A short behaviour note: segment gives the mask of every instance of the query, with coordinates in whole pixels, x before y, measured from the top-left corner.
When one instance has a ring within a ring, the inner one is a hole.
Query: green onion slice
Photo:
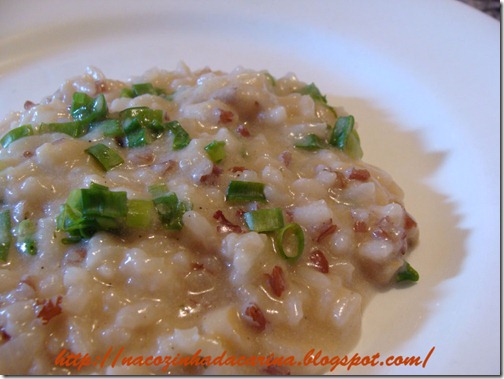
[[[120,165],[125,162],[122,157],[114,150],[110,148],[103,144],[97,144],[92,146],[85,150],[85,152],[92,156],[103,168],[106,171],[108,171],[115,167]]]
[[[16,246],[19,252],[30,255],[37,255],[37,248],[35,240],[36,226],[31,219],[27,219],[22,221],[18,224],[17,231],[17,237]]]
[[[419,275],[417,271],[407,262],[405,262],[405,266],[397,273],[396,277],[396,281],[398,282],[407,281],[411,281],[415,282],[419,280]]]
[[[205,150],[212,161],[212,162],[217,163],[221,162],[226,156],[225,143],[226,145],[225,141],[218,141],[214,140],[209,144],[205,146]]]
[[[161,95],[165,93],[164,92],[163,90],[159,88],[155,88],[152,84],[153,83],[140,83],[136,84],[132,84],[132,91],[134,95],[133,97],[139,96],[145,94],[157,95]]]
[[[266,201],[266,197],[264,193],[264,184],[258,182],[236,181],[231,181],[227,189],[226,196],[226,201],[259,201],[264,202]]]
[[[128,209],[126,219],[126,226],[134,228],[143,228],[143,229],[151,227],[152,223],[154,209],[154,205],[151,200],[133,199],[128,201],[127,205]]]
[[[31,125],[27,124],[28,125],[23,125],[18,127],[11,130],[3,136],[0,142],[0,143],[4,149],[5,148],[11,144],[13,142],[19,139],[24,137],[33,135],[34,133],[33,129]]]
[[[180,150],[184,148],[189,145],[191,139],[189,135],[183,128],[179,122],[175,120],[176,121],[171,121],[166,124],[166,127],[170,132],[173,136],[173,150]]]
[[[314,83],[312,83],[300,89],[297,92],[303,95],[308,95],[316,102],[317,102],[325,107],[336,117],[337,117],[336,110],[335,112],[334,108],[329,105],[327,101],[326,96],[322,95],[322,94],[318,88]]]
[[[160,197],[168,193],[169,192],[168,188],[166,184],[156,184],[148,187],[148,191],[153,197],[154,198]]]
[[[141,83],[133,84],[131,88],[122,88],[120,95],[122,97],[132,98],[146,94],[156,95],[158,96],[165,95],[165,91],[159,88],[154,87],[152,83]]]
[[[329,141],[331,145],[336,147],[341,150],[345,149],[349,136],[353,129],[354,125],[354,117],[350,115],[348,116],[338,118],[332,131]]]
[[[355,159],[360,159],[362,156],[362,151],[360,145],[360,139],[357,132],[354,128],[355,121],[353,116],[349,115],[350,116],[340,117],[338,118],[332,131],[330,136],[329,143],[333,146],[345,152],[350,156]]]
[[[39,127],[39,133],[43,134],[46,133],[61,133],[66,134],[72,137],[77,138],[81,137],[88,133],[89,129],[89,124],[78,121],[72,121],[74,122],[54,123],[42,123]]]
[[[298,260],[302,254],[304,249],[304,234],[302,229],[299,225],[295,223],[291,223],[278,230],[275,234],[274,239],[274,246],[277,253],[283,258],[290,262],[294,262]]]
[[[166,129],[163,123],[163,112],[160,110],[153,109],[146,107],[134,107],[123,110],[119,115],[121,120],[122,128],[126,137],[126,145],[129,147],[137,147],[149,144],[155,139],[159,137]]]
[[[153,142],[154,138],[153,138],[151,133],[150,133],[145,129],[140,129],[129,133],[126,137],[126,143],[128,147],[139,147],[147,145]]]
[[[243,216],[246,224],[251,231],[255,231],[259,233],[264,232],[271,232],[279,229],[284,226],[284,220],[283,216],[282,209],[278,208],[271,209],[263,209],[247,212]]]
[[[120,93],[120,97],[133,98],[135,96],[133,90],[130,88],[122,88]]]
[[[92,183],[88,189],[76,189],[70,192],[66,202],[61,207],[60,213],[57,218],[56,223],[57,229],[68,233],[69,237],[64,240],[65,244],[75,242],[92,237],[99,230],[116,232],[121,229],[125,223],[128,212],[127,194],[123,191],[110,191],[108,187]]]
[[[6,263],[11,243],[11,216],[9,210],[5,210],[0,213],[0,260]]]
[[[162,122],[163,114],[161,110],[153,109],[146,107],[135,107],[131,108],[128,108],[120,112],[120,117],[121,117],[124,130],[127,134],[132,131],[134,131],[142,128],[155,129],[153,130],[163,129]]]
[[[356,130],[354,128],[348,137],[348,138],[346,146],[346,151],[348,155],[354,159],[361,159],[363,156],[363,152],[360,143],[360,138]]]
[[[127,195],[125,191],[110,191],[109,189],[89,188],[89,189],[80,189],[80,202],[82,205],[82,209],[79,209],[84,216],[95,217],[104,217],[118,219],[126,217],[127,213]]]
[[[104,95],[100,94],[94,99],[88,95],[84,93],[80,92],[74,92],[72,99],[72,103],[71,107],[70,112],[74,120],[83,122],[84,123],[88,123],[104,118],[107,114],[108,110],[106,101]]]
[[[327,101],[326,96],[322,95],[322,94],[318,88],[314,83],[311,83],[299,89],[297,92],[303,95],[309,95],[313,100],[328,104],[327,103]]]
[[[190,209],[191,206],[179,200],[175,192],[169,191],[165,184],[156,184],[148,187],[148,191],[153,197],[153,203],[156,210],[164,227],[170,230],[180,230],[183,226],[183,220],[182,220],[184,213]]]
[[[185,212],[189,210],[189,206],[183,202],[179,201],[177,196],[174,192],[170,192],[165,195],[158,197],[153,200],[154,205],[157,212],[164,227],[170,230],[181,230],[183,226],[183,221],[182,219]]]
[[[109,137],[113,138],[118,137],[124,137],[125,135],[124,130],[123,130],[119,120],[115,119],[109,119],[105,120],[90,123],[90,129],[96,128],[100,129],[105,137]]]
[[[88,189],[95,190],[102,190],[107,191],[110,189],[107,186],[103,185],[93,182],[92,181]]]
[[[314,151],[312,150],[318,150],[324,148],[324,142],[321,138],[314,134],[308,134],[296,142],[294,146],[297,148]]]
[[[157,93],[154,87],[151,83],[140,83],[136,84],[132,84],[132,90],[135,96],[139,96],[145,94],[149,94],[156,95]]]

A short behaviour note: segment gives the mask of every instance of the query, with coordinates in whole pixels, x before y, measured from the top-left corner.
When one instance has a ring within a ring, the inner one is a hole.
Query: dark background
[[[472,6],[486,13],[492,17],[500,21],[501,19],[501,7],[500,0],[458,0]]]

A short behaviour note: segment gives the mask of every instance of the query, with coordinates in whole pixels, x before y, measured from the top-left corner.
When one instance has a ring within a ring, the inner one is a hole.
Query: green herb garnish
[[[30,255],[37,255],[37,248],[35,240],[36,226],[31,219],[25,219],[20,222],[17,227],[16,240],[16,246],[19,252]]]
[[[324,142],[321,138],[314,134],[308,134],[297,141],[294,146],[301,149],[308,150],[312,151],[317,150],[324,148],[325,143]]]
[[[170,230],[180,230],[183,226],[183,214],[190,209],[190,205],[180,201],[179,200],[175,192],[168,191],[168,188],[163,184],[158,185],[149,186],[149,192],[152,193],[154,206],[164,227]]]
[[[227,189],[226,196],[226,201],[259,201],[263,202],[267,200],[264,193],[264,184],[257,182],[235,181],[231,181]]]
[[[72,97],[72,104],[70,109],[70,113],[75,121],[79,121],[83,123],[88,123],[105,118],[108,112],[107,104],[105,98],[103,94],[98,95],[95,99],[86,94],[81,92],[75,92]]]
[[[417,271],[407,262],[405,262],[405,264],[403,268],[396,274],[396,281],[399,282],[406,281],[410,281],[415,282],[419,280],[419,275]]]
[[[70,192],[66,202],[61,207],[60,213],[57,218],[57,229],[67,232],[70,238],[64,240],[64,242],[77,242],[91,237],[98,231],[108,231],[117,232],[124,226],[128,212],[127,194],[123,191],[110,191],[108,187],[92,183],[88,189],[76,189]]]
[[[303,252],[304,248],[304,234],[302,229],[299,225],[295,223],[291,223],[278,230],[275,234],[274,239],[274,246],[277,253],[283,258],[291,263],[297,261],[301,256]]]
[[[191,139],[188,133],[186,132],[178,121],[171,121],[166,124],[167,129],[173,136],[173,150],[180,150],[184,148],[189,145]]]
[[[244,213],[243,217],[248,227],[251,231],[262,232],[271,232],[279,229],[284,226],[284,221],[283,216],[282,209],[278,208],[271,209],[261,209]]]
[[[212,162],[217,163],[221,162],[226,156],[225,143],[226,145],[225,141],[216,141],[214,140],[204,148]]]
[[[114,150],[110,148],[103,144],[97,144],[92,146],[85,150],[85,152],[92,156],[101,166],[105,171],[108,171],[115,167],[124,163],[123,158]]]
[[[6,262],[8,257],[9,249],[10,249],[12,236],[11,235],[11,216],[9,210],[5,210],[0,213],[0,261]]]
[[[8,146],[13,142],[19,139],[24,137],[33,135],[34,133],[33,129],[31,125],[27,124],[28,125],[23,125],[13,129],[8,132],[4,135],[0,141],[0,145],[1,144],[4,149]]]
[[[333,146],[347,153],[351,157],[355,159],[361,159],[363,154],[360,145],[360,139],[354,127],[354,117],[350,115],[343,117],[339,117],[336,122],[329,139],[329,143]]]

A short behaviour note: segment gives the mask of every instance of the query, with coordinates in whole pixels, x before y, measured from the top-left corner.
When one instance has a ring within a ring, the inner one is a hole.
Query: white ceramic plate
[[[435,345],[434,351],[425,367],[355,367],[350,370],[338,369],[334,373],[370,374],[500,374],[500,228],[499,169],[500,111],[499,22],[453,0],[246,1],[44,1],[2,1],[0,5],[0,114],[21,109],[26,99],[37,101],[55,90],[66,79],[83,73],[87,65],[96,65],[110,78],[125,79],[155,66],[172,70],[181,59],[194,69],[206,66],[227,71],[239,65],[255,69],[268,69],[275,77],[293,71],[303,81],[316,83],[334,104],[355,115],[358,122],[366,160],[390,172],[406,192],[406,206],[418,220],[422,241],[409,260],[421,274],[420,283],[408,289],[393,289],[377,296],[366,310],[361,340],[351,354],[423,356]]]

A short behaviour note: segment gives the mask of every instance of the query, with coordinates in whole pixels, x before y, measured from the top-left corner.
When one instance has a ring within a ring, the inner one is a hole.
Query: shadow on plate
[[[371,298],[363,312],[363,322],[360,341],[353,348],[351,354],[371,355],[377,352],[407,353],[401,350],[408,341],[421,334],[423,326],[446,295],[441,288],[442,283],[458,275],[467,254],[466,244],[470,233],[461,227],[462,217],[458,210],[458,206],[447,193],[442,193],[431,184],[437,173],[445,163],[450,153],[449,151],[431,151],[422,137],[422,130],[427,125],[399,125],[387,111],[377,108],[362,99],[339,97],[331,97],[330,104],[344,104],[344,108],[337,110],[341,114],[353,114],[356,120],[364,154],[363,160],[388,172],[405,193],[404,203],[406,208],[417,221],[420,233],[419,243],[407,259],[420,274],[420,281],[411,285],[396,285],[391,288],[381,289]],[[359,368],[358,374],[377,374],[377,368]],[[331,374],[357,374],[344,368],[339,368]],[[425,341],[425,346],[431,348],[436,341]],[[412,373],[405,366],[404,374]]]

